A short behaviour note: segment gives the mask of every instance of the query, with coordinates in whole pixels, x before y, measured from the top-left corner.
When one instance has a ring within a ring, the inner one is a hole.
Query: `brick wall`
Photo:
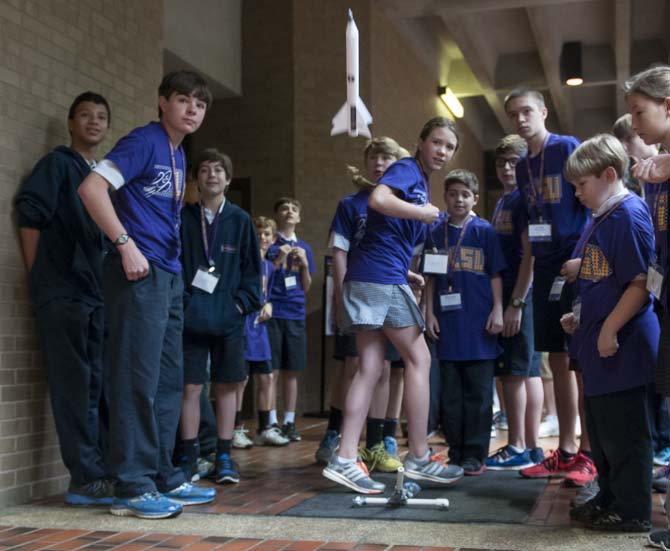
[[[103,0],[51,0],[45,3],[26,0],[3,0],[0,4],[0,143],[0,504],[16,503],[62,491],[69,480],[60,459],[35,332],[31,308],[27,298],[24,270],[12,217],[12,199],[21,180],[25,178],[37,160],[55,146],[69,142],[66,125],[67,110],[75,95],[89,89],[105,95],[112,108],[112,129],[100,152],[106,152],[119,137],[156,116],[156,89],[162,75],[162,0],[143,0],[139,2]]]

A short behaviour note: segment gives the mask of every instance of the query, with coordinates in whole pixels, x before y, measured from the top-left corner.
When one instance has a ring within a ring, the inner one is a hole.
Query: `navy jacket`
[[[40,235],[35,262],[29,275],[29,290],[32,301],[38,308],[54,300],[60,299],[81,301],[94,306],[101,306],[103,301],[101,288],[104,241],[103,234],[88,214],[77,193],[77,189],[91,168],[80,154],[68,147],[60,146],[39,161],[15,197],[15,208],[19,227],[40,229]]]
[[[217,231],[212,244],[214,265],[220,278],[214,292],[210,294],[191,285],[198,268],[208,266],[202,235],[199,204],[188,204],[183,208],[181,230],[182,249],[181,258],[185,292],[184,303],[184,332],[199,335],[222,336],[237,334],[244,330],[244,321],[246,315],[261,308],[261,270],[259,244],[252,220],[245,211],[226,200],[218,224]]]

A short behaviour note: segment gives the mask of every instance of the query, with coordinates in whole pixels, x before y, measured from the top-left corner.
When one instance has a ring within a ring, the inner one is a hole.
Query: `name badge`
[[[578,297],[573,301],[572,306],[572,313],[577,326],[579,326],[581,313],[581,308],[582,304],[581,302],[581,298]]]
[[[551,287],[548,300],[551,302],[559,302],[563,288],[566,282],[566,278],[562,276],[557,276],[554,280]]]
[[[649,266],[647,275],[646,288],[657,300],[660,300],[662,289],[664,277],[663,273],[657,267],[653,266]]]
[[[192,286],[211,294],[214,292],[221,275],[204,267],[199,267],[192,281]]]
[[[284,278],[285,288],[287,291],[293,289],[297,287],[297,279],[295,275],[290,275],[292,276],[287,276]]]
[[[447,274],[448,266],[448,254],[433,253],[425,252],[424,257],[423,272],[429,274],[443,275]]]
[[[535,223],[529,224],[528,233],[529,241],[534,242],[546,242],[551,241],[552,235],[552,228],[551,224],[543,223]]]
[[[461,295],[460,292],[452,292],[450,293],[444,292],[440,294],[440,300],[441,312],[458,310],[462,309]]]

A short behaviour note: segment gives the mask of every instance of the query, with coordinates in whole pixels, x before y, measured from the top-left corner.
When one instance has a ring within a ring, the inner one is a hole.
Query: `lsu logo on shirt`
[[[542,187],[542,193],[543,203],[555,204],[561,202],[562,194],[562,179],[560,174],[555,174],[553,175],[546,175],[543,180]],[[528,193],[529,205],[534,206],[535,200],[534,194]]]
[[[454,267],[454,271],[465,271],[480,274],[484,274],[484,263],[485,259],[483,250],[481,248],[462,246],[461,245],[458,257],[455,258]],[[455,247],[449,247],[449,256],[453,255]]]
[[[512,210],[501,210],[496,214],[492,224],[497,234],[509,235],[513,234],[513,229]]]
[[[579,279],[584,279],[593,281],[597,281],[609,277],[612,273],[611,268],[602,250],[595,245],[588,243],[583,254]]]

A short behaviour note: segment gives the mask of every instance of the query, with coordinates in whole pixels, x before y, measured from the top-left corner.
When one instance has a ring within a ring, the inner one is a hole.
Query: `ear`
[[[670,97],[665,97],[663,101],[663,104],[666,111],[666,114],[670,116]]]
[[[479,194],[474,194],[474,198],[473,207],[477,205],[479,200]]]
[[[167,108],[168,100],[168,99],[163,96],[159,96],[159,109],[161,112],[161,114],[165,112]]]
[[[546,119],[548,115],[548,111],[546,107],[547,106],[542,106],[540,110],[543,120],[547,120]]]
[[[608,184],[611,184],[615,182],[619,179],[615,168],[611,166],[610,166],[605,169],[604,173],[606,180]]]

